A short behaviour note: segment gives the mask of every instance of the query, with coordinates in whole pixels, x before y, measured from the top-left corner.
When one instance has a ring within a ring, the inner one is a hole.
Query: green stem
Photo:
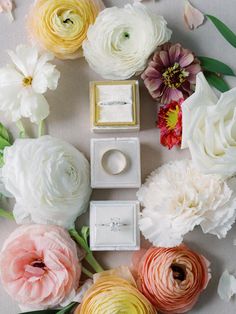
[[[87,276],[92,279],[93,279],[93,274],[83,266],[82,268],[82,272]]]
[[[0,217],[2,217],[6,218],[10,220],[14,220],[14,217],[12,213],[0,208]]]
[[[89,264],[95,271],[96,272],[102,272],[104,271],[100,264],[98,263],[85,240],[83,239],[75,229],[70,229],[69,232],[72,238],[84,249],[87,254],[86,253],[85,259]]]
[[[40,136],[44,135],[45,124],[43,119],[42,121],[40,121],[38,128],[38,137],[42,137]]]
[[[85,258],[85,259],[93,268],[97,273],[105,271],[104,270],[101,266],[97,261],[93,255],[91,251],[89,251],[91,252],[87,254]]]
[[[21,120],[18,120],[16,123],[16,125],[18,128],[20,132],[19,134],[20,138],[26,138],[27,136],[26,131],[23,124]]]

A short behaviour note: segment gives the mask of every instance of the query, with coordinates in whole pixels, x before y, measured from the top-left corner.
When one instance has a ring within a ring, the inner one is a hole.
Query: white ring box
[[[92,201],[90,204],[90,246],[91,250],[96,251],[113,251],[117,250],[124,251],[134,251],[140,249],[140,233],[138,225],[138,222],[140,210],[140,205],[138,201]],[[112,223],[114,220],[119,222],[120,225],[118,229],[116,228],[112,228]]]
[[[139,88],[138,80],[127,80],[125,81],[96,81],[90,82],[90,93],[91,127],[92,132],[99,133],[124,132],[139,131],[140,127],[140,111]]]
[[[140,143],[137,137],[131,138],[113,138],[91,139],[91,184],[92,188],[137,188],[141,186],[141,172],[140,149]]]

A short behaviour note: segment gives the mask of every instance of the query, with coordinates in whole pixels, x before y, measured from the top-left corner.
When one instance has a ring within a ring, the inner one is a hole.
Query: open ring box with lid
[[[90,83],[90,95],[91,117],[91,130],[96,133],[117,132],[123,132],[138,131],[140,128],[140,112],[139,89],[138,81],[134,80],[128,80],[126,81],[94,81]]]
[[[90,204],[90,248],[94,251],[104,251],[123,250],[134,251],[140,249],[140,232],[138,226],[138,222],[140,209],[140,205],[138,201],[92,201]]]
[[[133,137],[131,138],[113,138],[91,139],[91,186],[94,188],[137,188],[141,186],[141,173],[140,150],[140,143],[138,137]]]

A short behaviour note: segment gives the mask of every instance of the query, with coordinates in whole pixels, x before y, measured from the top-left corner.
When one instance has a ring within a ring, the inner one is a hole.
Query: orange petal
[[[185,1],[184,20],[187,26],[190,30],[193,30],[197,28],[203,24],[205,18],[202,12],[196,8],[192,6],[188,0]]]

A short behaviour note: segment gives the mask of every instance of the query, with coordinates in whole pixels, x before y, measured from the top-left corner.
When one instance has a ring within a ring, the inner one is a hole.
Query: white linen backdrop
[[[91,70],[85,60],[83,58],[73,61],[56,61],[61,77],[58,90],[46,94],[52,113],[47,121],[48,131],[51,135],[64,139],[77,147],[89,157],[90,143],[90,137],[100,137],[115,136],[106,134],[95,135],[90,132],[89,105],[89,81],[101,79],[98,75]],[[236,272],[236,249],[233,245],[233,240],[236,236],[236,224],[225,239],[219,241],[214,235],[204,235],[198,228],[186,237],[186,242],[192,248],[205,255],[211,262],[212,278],[207,289],[202,295],[198,303],[190,314],[211,314],[220,313],[235,314],[236,300],[226,303],[220,300],[217,294],[217,287],[219,278],[225,267],[231,272]],[[236,49],[227,44],[209,21],[195,32],[187,30],[183,22],[183,16],[184,0],[164,0],[142,2],[166,18],[170,27],[173,31],[172,42],[178,42],[195,51],[197,55],[214,57],[222,60],[236,70]],[[141,82],[141,131],[137,134],[125,134],[121,136],[139,136],[142,147],[142,180],[153,170],[166,161],[188,157],[188,151],[174,150],[169,151],[159,144],[159,131],[155,128],[156,114],[156,108],[155,104]],[[26,15],[33,0],[15,0],[17,8],[14,12],[15,20],[11,25],[6,14],[0,14],[0,66],[4,66],[9,59],[6,53],[6,49],[15,49],[16,44],[27,43],[27,36],[25,28]],[[236,31],[235,13],[236,9],[236,0],[192,0],[193,4],[204,12],[219,17]],[[112,189],[110,190],[93,190],[92,200],[135,200],[136,189]],[[113,267],[130,262],[132,252],[101,252],[96,255],[104,268]],[[4,291],[0,285],[0,314],[19,314],[19,308]],[[0,247],[4,240],[16,227],[15,223],[0,218]],[[105,6],[115,5],[120,6],[133,1],[117,0],[104,0]],[[85,223],[89,215],[85,215],[79,219],[79,224]],[[18,134],[14,125],[6,123],[13,133]],[[229,82],[232,87],[236,86],[236,79],[231,78]],[[1,203],[0,207],[11,208],[12,204]],[[37,134],[34,129],[30,126],[28,131]],[[149,245],[146,241],[142,240],[143,245]],[[0,122],[4,120],[0,116]]]

